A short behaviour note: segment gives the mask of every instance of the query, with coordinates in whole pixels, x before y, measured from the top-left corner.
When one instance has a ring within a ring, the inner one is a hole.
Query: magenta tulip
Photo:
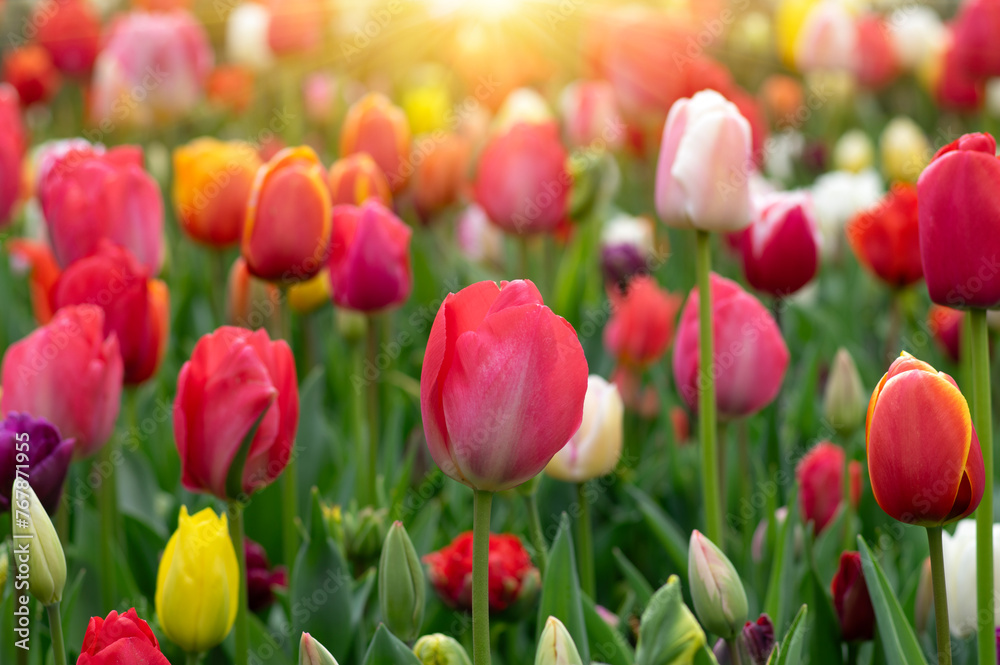
[[[744,271],[748,282],[756,289],[774,296],[783,296],[796,292],[811,281],[816,274],[818,268],[820,239],[812,197],[808,192],[779,192],[763,196],[757,202],[753,223],[745,232],[741,243]]]
[[[0,127],[4,128],[0,135],[0,228],[6,226],[11,220],[14,209],[18,201],[21,187],[21,167],[27,145],[27,140],[24,125],[22,121],[18,93],[8,84],[0,82]]]

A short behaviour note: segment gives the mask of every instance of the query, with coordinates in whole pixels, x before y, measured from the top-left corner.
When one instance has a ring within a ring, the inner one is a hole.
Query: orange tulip
[[[361,152],[337,160],[331,167],[327,181],[331,194],[333,205],[360,205],[369,198],[375,198],[388,207],[392,207],[392,193],[384,174],[369,154]]]
[[[874,496],[884,511],[901,522],[928,527],[940,526],[970,515],[979,505],[985,486],[984,465],[979,441],[971,421],[968,404],[952,378],[904,352],[893,363],[872,394],[867,415],[866,442],[869,471]]]
[[[457,201],[466,182],[466,172],[469,164],[470,150],[469,141],[458,134],[444,134],[439,140],[431,139],[433,144],[416,167],[413,190],[414,202],[418,214],[426,224],[435,214]]]
[[[404,112],[383,95],[378,93],[369,93],[351,106],[347,113],[341,132],[340,143],[340,153],[344,156],[366,151],[383,171],[393,192],[399,192],[406,184],[413,168],[409,161],[410,139],[410,129]]]
[[[49,246],[43,242],[19,238],[9,240],[8,248],[13,266],[19,271],[24,270],[29,276],[29,289],[33,312],[38,325],[45,325],[51,320],[55,310],[52,301],[52,292],[62,272]]]

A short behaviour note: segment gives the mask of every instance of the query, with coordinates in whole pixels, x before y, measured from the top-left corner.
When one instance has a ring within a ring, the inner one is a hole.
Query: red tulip
[[[711,290],[714,349],[712,372],[716,383],[716,398],[719,417],[727,419],[742,417],[755,413],[772,401],[779,391],[789,360],[789,354],[780,330],[768,310],[755,298],[734,282],[712,273]],[[674,347],[673,366],[675,382],[683,399],[691,410],[697,410],[701,378],[699,372],[699,333],[698,288],[691,291],[682,313]]]
[[[899,183],[876,206],[858,213],[846,226],[847,239],[859,262],[876,276],[892,287],[901,288],[920,280],[923,275],[923,267],[921,263],[917,188],[912,185]]]
[[[340,205],[333,208],[333,230],[328,267],[333,302],[339,306],[363,312],[371,312],[397,306],[408,298],[412,288],[409,249],[412,230],[377,200],[372,199],[360,206]]]
[[[123,373],[123,366],[117,338],[114,334],[105,337],[103,311],[97,305],[80,305],[59,310],[51,321],[7,349],[0,372],[3,390],[0,396],[0,412],[5,416],[12,412],[28,413],[37,418],[44,418],[56,426],[64,437],[75,439],[77,457],[86,457],[99,450],[110,437],[119,412]]]
[[[873,640],[874,635],[875,615],[863,573],[861,560],[859,552],[842,552],[839,567],[833,578],[831,586],[835,609],[839,620],[843,640],[848,642]]]
[[[932,85],[936,101],[944,109],[966,112],[978,111],[983,105],[985,97],[985,87],[983,79],[973,76],[961,63],[953,34],[949,36],[950,42],[944,45],[932,77]]]
[[[148,624],[137,615],[136,610],[133,608],[122,614],[112,610],[105,620],[98,617],[91,618],[85,635],[77,665],[167,665],[171,664],[161,652],[157,639]]]
[[[375,198],[388,207],[392,207],[392,194],[385,176],[369,154],[361,152],[339,159],[331,165],[327,180],[333,205],[360,205],[370,198]]]
[[[104,153],[102,148],[72,148],[41,166],[38,187],[38,196],[48,228],[49,236],[55,255],[64,268],[74,261],[95,253],[103,238],[124,246],[154,275],[159,272],[164,257],[163,224],[163,204],[157,183],[143,168],[142,149],[136,146],[122,146]]]
[[[95,11],[87,0],[57,0],[53,2],[39,3],[31,24],[37,27],[37,42],[49,52],[56,67],[67,76],[82,78],[89,76],[100,49],[101,29],[100,21]]]
[[[928,314],[928,327],[940,347],[953,362],[959,362],[961,353],[961,337],[962,325],[965,315],[962,311],[938,305],[932,305]]]
[[[350,107],[344,120],[340,138],[340,155],[345,156],[362,152],[369,154],[381,169],[394,193],[403,190],[411,174],[412,166],[410,162],[410,128],[404,112],[383,95],[376,93],[371,93],[356,102]]]
[[[209,492],[222,499],[233,498],[240,493],[227,485],[231,467],[246,437],[254,432],[242,473],[241,491],[249,495],[271,483],[283,471],[290,458],[299,418],[299,398],[294,360],[288,344],[284,340],[271,341],[266,331],[223,326],[201,338],[195,346],[191,358],[180,370],[174,408],[174,434],[182,466],[182,484],[192,492]]]
[[[22,180],[21,175],[22,162],[27,148],[26,131],[22,120],[18,94],[14,88],[7,84],[0,83],[0,127],[5,128],[0,134],[0,230],[11,221],[15,207],[20,197]]]
[[[762,196],[758,199],[752,224],[745,232],[741,245],[744,271],[748,282],[756,289],[774,296],[784,296],[796,292],[813,279],[818,269],[820,236],[817,224],[815,208],[810,194],[802,191],[792,192],[778,192]]]
[[[486,146],[480,156],[474,189],[475,199],[492,221],[508,232],[521,235],[552,231],[567,216],[569,196],[572,182],[566,167],[567,154],[560,142],[556,125],[549,123],[539,124],[521,122],[493,138]]]
[[[989,134],[968,134],[939,150],[918,180],[920,244],[924,273],[931,299],[938,304],[959,308],[992,308],[1000,305],[1000,201],[996,196],[995,184],[1000,178],[1000,161],[996,156],[996,143]]]
[[[672,341],[676,317],[682,303],[682,298],[659,287],[653,277],[639,275],[630,281],[624,295],[615,290],[610,292],[612,314],[604,331],[604,344],[609,353],[621,364],[636,368],[643,368],[659,360]]]
[[[961,4],[959,11],[952,25],[956,59],[960,67],[972,76],[983,79],[1000,76],[1000,55],[995,47],[995,38],[1000,30],[1000,3],[996,0],[968,0]]]
[[[54,287],[60,276],[61,271],[48,245],[44,243],[20,238],[16,238],[9,241],[8,245],[12,266],[15,271],[21,271],[29,273],[29,289],[33,312],[38,324],[43,325],[50,321],[54,312],[52,298]]]
[[[813,522],[816,534],[821,533],[829,524],[843,500],[845,455],[844,450],[839,446],[825,440],[813,447],[800,461],[796,469],[796,479],[799,485],[799,503],[804,523]],[[852,505],[856,506],[860,503],[861,485],[861,465],[853,460],[849,465],[850,483],[850,498]]]
[[[458,201],[466,182],[466,172],[468,167],[470,148],[468,140],[459,134],[450,133],[440,137],[432,136],[429,140],[430,146],[416,167],[412,189],[415,208],[422,221],[426,224],[437,213]]]
[[[26,107],[36,103],[48,103],[59,87],[59,75],[48,52],[36,43],[9,51],[3,62],[4,80],[17,90],[22,105]]]
[[[540,582],[539,571],[532,565],[530,557],[517,536],[510,534],[491,534],[489,538],[489,603],[491,612],[500,612],[521,600],[522,594],[536,592]],[[470,610],[472,601],[472,573],[473,533],[469,531],[459,535],[447,546],[422,558],[428,566],[428,578],[446,604],[455,609]]]
[[[856,24],[857,33],[856,54],[854,61],[854,74],[860,85],[871,90],[880,90],[893,81],[902,69],[891,36],[889,25],[881,15],[872,13],[859,18]]]
[[[54,288],[52,301],[55,308],[85,304],[96,304],[104,310],[104,334],[114,333],[117,337],[124,366],[124,380],[126,384],[141,384],[155,373],[163,357],[168,337],[169,297],[165,282],[149,279],[149,271],[125,248],[105,243],[96,254],[74,262],[63,272]]]
[[[939,526],[966,517],[976,509],[983,495],[985,482],[984,465],[979,441],[971,421],[968,404],[952,378],[904,352],[892,364],[874,391],[869,404],[866,429],[866,442],[869,473],[875,498],[885,512],[901,522],[923,526]]]
[[[265,549],[258,542],[245,538],[244,544],[248,590],[248,604],[251,611],[256,612],[264,610],[274,602],[274,588],[287,589],[288,585],[288,577],[287,570],[283,565],[272,568]]]
[[[537,475],[580,427],[589,369],[573,326],[547,308],[534,284],[526,279],[498,284],[486,280],[445,297],[432,326],[421,373],[421,409],[428,446],[434,460],[445,474],[475,489],[497,491],[514,487]]]

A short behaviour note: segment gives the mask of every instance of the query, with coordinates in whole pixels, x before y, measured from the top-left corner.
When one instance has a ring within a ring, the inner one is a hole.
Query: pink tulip
[[[137,146],[122,146],[106,152],[101,147],[73,146],[66,151],[46,159],[40,166],[38,196],[48,228],[49,238],[58,261],[64,268],[77,259],[95,254],[103,238],[127,247],[152,274],[158,273],[162,265],[164,253],[163,228],[163,204],[157,183],[144,171],[142,150]]]
[[[996,156],[996,143],[989,134],[968,134],[938,151],[929,166],[924,169],[918,181],[920,247],[925,279],[931,299],[938,304],[956,308],[993,308],[1000,305],[1000,202],[996,195],[996,184],[1000,178],[1000,161]]]
[[[932,305],[927,318],[928,326],[939,346],[953,362],[959,362],[961,355],[961,338],[962,324],[966,314],[961,311],[938,305]]]
[[[588,379],[588,366],[574,328],[545,306],[535,285],[526,279],[499,284],[485,280],[446,297],[432,325],[421,376],[421,411],[430,454],[445,474],[475,489],[497,491],[512,488],[536,476],[580,427]]]
[[[782,296],[796,292],[813,279],[818,269],[820,236],[812,197],[807,191],[777,192],[764,195],[757,201],[753,224],[744,232],[744,237],[741,243],[744,271],[748,282],[756,289],[774,296]]]
[[[365,312],[372,312],[399,305],[407,299],[412,289],[409,249],[412,230],[376,199],[370,199],[361,206],[339,205],[333,208],[333,226],[330,255],[328,263],[332,296],[338,306]]]
[[[813,522],[817,536],[830,524],[843,500],[845,456],[843,448],[828,441],[824,441],[811,448],[802,458],[796,468],[796,480],[799,486],[799,506],[804,522]],[[851,461],[848,466],[851,505],[857,507],[860,501],[861,489],[861,467],[857,461]]]
[[[996,32],[1000,29],[1000,3],[996,0],[969,0],[963,3],[952,25],[956,55],[959,65],[972,76],[981,79],[1000,76],[1000,54],[995,47]]]
[[[716,382],[716,399],[720,417],[726,419],[748,416],[762,409],[775,398],[780,388],[789,360],[789,353],[778,327],[768,310],[755,298],[734,282],[712,273],[711,278],[711,292],[714,345],[712,372]],[[673,366],[675,382],[683,399],[692,410],[697,410],[701,378],[699,374],[699,333],[698,288],[691,291],[682,313],[674,347]]]
[[[664,128],[656,175],[655,197],[657,212],[664,223],[679,228],[695,228],[708,231],[738,231],[748,226],[751,220],[751,205],[748,175],[753,168],[751,126],[735,106],[714,90],[703,90],[692,97],[681,99],[672,106]]]
[[[0,229],[10,222],[21,191],[21,168],[27,145],[27,139],[24,125],[22,121],[18,93],[8,84],[0,83],[0,127],[4,128],[0,135]]]
[[[98,451],[110,437],[119,412],[123,373],[123,364],[116,335],[104,336],[104,312],[97,305],[79,305],[59,310],[50,323],[37,329],[27,337],[9,347],[2,362],[2,395],[0,399],[0,413],[22,412],[50,421],[66,438],[74,438],[76,455],[84,458]]]
[[[584,80],[571,83],[563,92],[560,102],[565,134],[571,146],[615,150],[623,144],[625,139],[625,125],[618,110],[614,89],[609,82],[596,80]]]
[[[871,90],[880,90],[890,83],[898,76],[902,68],[894,46],[888,21],[880,15],[872,13],[860,18],[856,24],[857,36],[857,56],[854,63],[855,75],[861,85]]]

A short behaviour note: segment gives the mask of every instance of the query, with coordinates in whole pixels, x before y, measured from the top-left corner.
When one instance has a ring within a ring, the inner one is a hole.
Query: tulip
[[[448,133],[431,139],[430,147],[416,167],[412,186],[414,205],[421,220],[427,223],[438,213],[457,201],[465,184],[470,152],[469,141],[457,133]]]
[[[213,69],[206,83],[206,93],[208,101],[211,105],[229,114],[237,116],[243,114],[249,107],[252,102],[255,91],[254,86],[254,73],[248,68],[242,65],[219,65]]]
[[[251,274],[269,281],[288,283],[307,280],[321,271],[329,250],[331,227],[331,204],[323,167],[314,151],[309,147],[286,148],[271,158],[267,164],[258,170],[249,199],[243,231],[241,250]],[[294,225],[294,233],[289,233],[290,225]]]
[[[708,231],[739,231],[751,223],[751,203],[746,171],[751,158],[752,140],[750,125],[734,105],[717,92],[705,90],[688,99],[681,99],[671,107],[664,129],[656,176],[656,208],[661,220],[670,226]]]
[[[618,110],[614,89],[609,82],[597,80],[581,80],[572,83],[565,88],[560,98],[560,107],[564,130],[569,145],[575,148],[596,148],[614,151],[621,147],[625,138],[623,122]]]
[[[11,504],[14,512],[13,527],[14,543],[27,542],[27,546],[15,545],[14,553],[19,565],[26,564],[28,569],[28,589],[33,596],[46,607],[60,603],[66,580],[66,561],[62,546],[48,515],[31,486],[23,477],[18,477],[13,484]],[[27,561],[22,560],[26,551]]]
[[[318,124],[323,125],[329,122],[339,104],[340,88],[337,78],[331,73],[321,71],[307,74],[303,82],[304,111],[309,120]]]
[[[933,95],[938,105],[944,109],[962,112],[976,112],[982,107],[985,100],[985,88],[983,80],[970,74],[962,65],[958,56],[959,52],[953,33],[949,32],[934,49],[918,74],[923,84]]]
[[[545,623],[544,628],[539,638],[534,665],[583,665],[582,659],[572,638],[565,626],[560,620],[553,616],[549,616]]]
[[[925,61],[933,49],[945,39],[947,30],[936,10],[931,7],[919,5],[901,7],[890,14],[887,23],[893,46],[900,63],[905,69],[914,70],[919,68]]]
[[[0,83],[0,126],[6,128],[0,134],[0,230],[11,221],[15,207],[19,200],[21,191],[21,168],[27,145],[26,131],[21,116],[17,91],[8,84]]]
[[[59,75],[48,52],[36,43],[9,51],[3,61],[3,79],[17,90],[22,106],[27,107],[37,103],[46,104],[52,99],[59,86]]]
[[[318,48],[323,37],[323,26],[326,19],[321,0],[268,0],[267,5],[271,14],[267,35],[269,48],[277,55],[302,54],[314,51]]]
[[[953,535],[943,534],[944,573],[946,581],[949,612],[949,623],[952,635],[963,640],[975,633],[977,626],[976,604],[969,600],[977,596],[976,529],[975,520],[959,520]],[[994,572],[994,588],[992,597],[996,602],[1000,602],[1000,586],[996,580],[1000,580],[1000,524],[993,524],[991,531],[994,545],[991,556]]]
[[[714,344],[713,365],[717,392],[716,401],[720,417],[730,419],[748,416],[762,409],[775,398],[780,388],[789,359],[789,353],[777,324],[764,306],[735,283],[713,273],[711,277],[711,295]],[[698,318],[698,288],[691,293],[681,315],[673,357],[674,378],[682,397],[690,409],[697,410],[700,381],[698,346],[700,324]]]
[[[959,362],[961,353],[961,347],[962,325],[965,318],[965,312],[938,305],[932,305],[928,314],[928,326],[939,346],[953,362]]]
[[[769,616],[765,613],[760,615],[756,622],[747,621],[742,631],[746,648],[751,660],[751,665],[766,665],[772,653],[776,646],[774,626]]]
[[[414,653],[423,665],[472,665],[467,653],[460,643],[452,637],[439,633],[435,633],[419,638],[413,648]]]
[[[353,154],[336,161],[330,168],[327,181],[331,194],[332,205],[360,205],[370,198],[374,198],[389,208],[392,204],[392,194],[385,176],[372,158],[365,152]]]
[[[489,606],[491,612],[501,612],[514,605],[526,604],[537,593],[540,577],[538,569],[532,565],[530,557],[517,536],[510,534],[489,534]],[[451,608],[469,610],[472,602],[472,580],[473,532],[469,531],[458,535],[448,546],[424,556],[423,560],[428,566],[428,579],[442,599]]]
[[[893,81],[899,73],[901,68],[893,43],[888,22],[879,14],[871,13],[861,17],[855,22],[856,36],[856,52],[854,60],[854,74],[860,85],[871,90],[881,90]]]
[[[404,112],[392,104],[388,98],[378,93],[370,93],[349,107],[340,135],[340,155],[345,156],[362,152],[368,153],[383,172],[393,193],[401,191],[407,183],[413,167],[409,160],[410,140],[410,129]]]
[[[138,616],[137,611],[133,608],[122,614],[112,610],[105,620],[98,617],[91,618],[86,631],[77,665],[118,665],[122,663],[133,665],[170,665],[165,656],[161,653],[157,639],[148,624]]]
[[[338,665],[337,661],[327,649],[308,633],[303,632],[300,642],[299,651],[299,665]]]
[[[748,602],[741,580],[736,570],[719,548],[695,529],[692,534],[689,546],[689,585],[696,615],[706,630],[728,640],[733,638],[743,627],[748,615]]]
[[[880,138],[881,163],[883,172],[890,181],[915,183],[926,165],[931,153],[929,141],[916,123],[908,117],[902,116],[895,118],[888,123]]]
[[[845,455],[844,450],[835,444],[825,441],[816,445],[803,456],[796,468],[796,479],[799,485],[799,500],[800,510],[804,523],[813,522],[816,535],[820,533],[830,524],[844,498],[844,477]],[[850,486],[850,499],[852,506],[857,507],[860,501],[861,487],[861,468],[859,462],[853,461],[849,464]]]
[[[567,154],[559,140],[557,130],[553,123],[538,124],[521,122],[494,136],[480,154],[474,190],[475,200],[493,222],[509,233],[524,235],[552,231],[566,216],[572,180],[566,166]]]
[[[142,148],[123,146],[105,152],[99,147],[74,147],[42,164],[37,194],[43,212],[54,253],[63,269],[76,260],[94,254],[104,238],[124,246],[154,275],[160,272],[164,256],[163,225],[163,205],[157,184],[143,168]]]
[[[261,160],[251,145],[240,141],[223,142],[207,136],[175,149],[173,157],[174,167],[173,198],[181,227],[192,239],[217,248],[223,248],[237,243],[241,238],[248,200]]]
[[[952,26],[956,48],[956,57],[962,68],[977,78],[986,78],[1000,76],[1000,56],[994,51],[992,38],[1000,29],[1000,4],[994,0],[969,0],[962,4]]]
[[[859,552],[842,552],[839,567],[832,580],[831,590],[843,640],[849,642],[872,640],[874,635],[875,619],[874,611],[862,570],[861,558]]]
[[[819,225],[824,240],[822,248],[832,250],[837,247],[845,225],[855,214],[878,203],[883,193],[882,182],[876,171],[868,169],[857,174],[840,171],[833,171],[819,176],[813,185],[812,192]]]
[[[456,243],[469,260],[476,262],[490,262],[498,264],[503,260],[503,235],[501,230],[489,220],[482,208],[475,204],[471,204],[460,214],[456,223]]]
[[[423,620],[425,601],[425,583],[423,570],[419,558],[405,529],[400,521],[396,521],[390,528],[382,549],[378,571],[378,590],[380,613],[388,628],[403,641],[411,642],[418,637]]]
[[[799,126],[802,121],[799,116],[804,103],[804,95],[801,83],[795,78],[782,74],[771,74],[761,84],[759,94],[763,104],[765,112],[775,127],[779,129],[790,129]]]
[[[874,146],[867,133],[862,130],[855,129],[844,133],[838,140],[834,147],[832,158],[834,169],[855,173],[859,173],[871,167],[874,162]]]
[[[100,19],[88,0],[60,0],[57,2],[38,4],[31,25],[37,27],[36,39],[39,44],[48,51],[56,67],[65,75],[78,78],[84,78],[90,75],[100,49],[101,35]]]
[[[94,83],[91,107],[94,117],[101,126],[113,126],[124,121],[140,126],[148,126],[158,121],[176,119],[190,113],[201,99],[206,81],[213,66],[213,52],[203,26],[188,11],[176,10],[172,12],[154,14],[138,11],[123,14],[112,24],[107,41],[94,66]]]
[[[209,492],[222,499],[235,498],[243,493],[251,494],[271,483],[289,462],[298,422],[299,402],[294,360],[290,349],[284,340],[272,341],[264,329],[253,332],[240,328],[224,326],[198,340],[190,360],[181,367],[174,407],[174,433],[182,468],[182,484],[192,492]],[[247,437],[252,435],[242,471],[231,469]],[[229,478],[234,472],[241,481],[230,485]]]
[[[247,538],[244,542],[249,609],[254,612],[260,612],[269,607],[275,601],[274,590],[278,589],[287,590],[289,582],[287,570],[284,566],[280,566],[272,568],[265,549],[259,544]]]
[[[606,283],[624,287],[633,276],[650,272],[655,251],[655,233],[652,220],[647,217],[637,217],[621,214],[607,220],[601,235],[601,260]]]
[[[43,418],[33,418],[30,414],[10,412],[0,424],[0,513],[10,511],[12,503],[12,488],[17,477],[16,470],[20,468],[29,474],[32,486],[45,512],[53,515],[58,506],[74,446],[74,440],[62,438],[57,428]]]
[[[331,533],[349,561],[356,563],[359,570],[377,564],[373,560],[379,558],[389,530],[388,509],[369,506],[357,508],[352,505],[349,509],[342,509],[340,505],[327,508],[325,514]]]
[[[97,254],[75,261],[62,274],[54,289],[53,302],[56,309],[68,306],[87,304],[99,304],[104,311],[104,331],[106,335],[116,334],[124,366],[124,380],[126,384],[141,384],[155,373],[163,357],[168,337],[169,298],[165,282],[148,279],[148,269],[140,265],[126,248],[103,243]]]
[[[419,79],[424,79],[420,84],[406,90],[402,95],[401,104],[413,135],[430,134],[447,128],[454,104],[448,89],[447,72],[441,71],[430,65],[428,69],[421,68]]]
[[[989,134],[968,134],[940,150],[918,180],[920,244],[925,277],[931,298],[935,303],[957,308],[992,308],[1000,305],[1000,267],[996,263],[996,256],[1000,251],[1000,204],[993,203],[992,182],[1000,176],[1000,162],[996,157],[996,143]]]
[[[116,335],[104,336],[104,312],[94,304],[62,308],[49,323],[7,348],[0,371],[3,391],[0,397],[0,412],[5,416],[13,412],[28,413],[37,418],[44,418],[55,426],[64,436],[75,440],[75,452],[78,457],[86,457],[97,451],[110,437],[119,411],[123,372],[123,364]]]
[[[512,488],[537,475],[580,427],[587,382],[587,364],[573,327],[546,308],[536,287],[528,280],[508,282],[480,282],[446,297],[434,321],[421,374],[421,409],[430,452],[440,468],[451,477],[476,489],[495,491]],[[494,372],[501,357],[504,371]]]
[[[226,25],[226,51],[228,60],[258,72],[266,70],[272,66],[274,57],[268,38],[271,20],[271,13],[267,7],[256,2],[244,2],[235,6],[229,14]]]
[[[851,355],[846,348],[840,347],[835,355],[824,393],[824,416],[833,428],[846,438],[860,425],[864,422],[866,409],[865,393],[857,367]]]
[[[61,272],[53,254],[47,243],[19,238],[8,240],[8,250],[10,254],[12,271],[16,274],[28,273],[30,295],[34,316],[38,324],[43,325],[50,321],[54,312],[52,298],[54,287],[60,276]]]
[[[676,316],[681,304],[680,296],[661,289],[652,277],[640,276],[630,282],[624,294],[611,291],[612,314],[604,331],[604,344],[609,353],[615,357],[620,364],[635,368],[643,368],[657,362],[672,341]]]
[[[624,405],[617,388],[598,375],[591,375],[588,380],[588,386],[583,409],[583,420],[580,428],[563,448],[556,454],[545,468],[545,472],[552,477],[562,481],[579,483],[611,473],[617,464],[622,451]]]
[[[795,64],[799,70],[805,72],[820,71],[853,70],[858,56],[858,34],[854,19],[845,5],[837,0],[822,0],[813,4],[805,17],[797,36],[795,48]]]
[[[755,288],[776,297],[785,296],[797,291],[811,281],[817,273],[821,240],[811,195],[804,191],[774,193],[759,197],[752,225],[744,232],[745,236],[742,243],[743,265],[748,282]]]
[[[846,226],[847,239],[859,262],[873,274],[890,286],[899,289],[919,281],[923,275],[923,267],[921,261],[917,187],[900,183],[875,206],[859,212]]]
[[[237,559],[229,533],[226,515],[217,515],[212,508],[206,508],[192,516],[188,514],[186,506],[182,506],[178,520],[178,527],[167,543],[158,569],[155,599],[157,616],[165,635],[187,653],[198,654],[214,647],[223,641],[235,623],[239,600],[241,579]]]

